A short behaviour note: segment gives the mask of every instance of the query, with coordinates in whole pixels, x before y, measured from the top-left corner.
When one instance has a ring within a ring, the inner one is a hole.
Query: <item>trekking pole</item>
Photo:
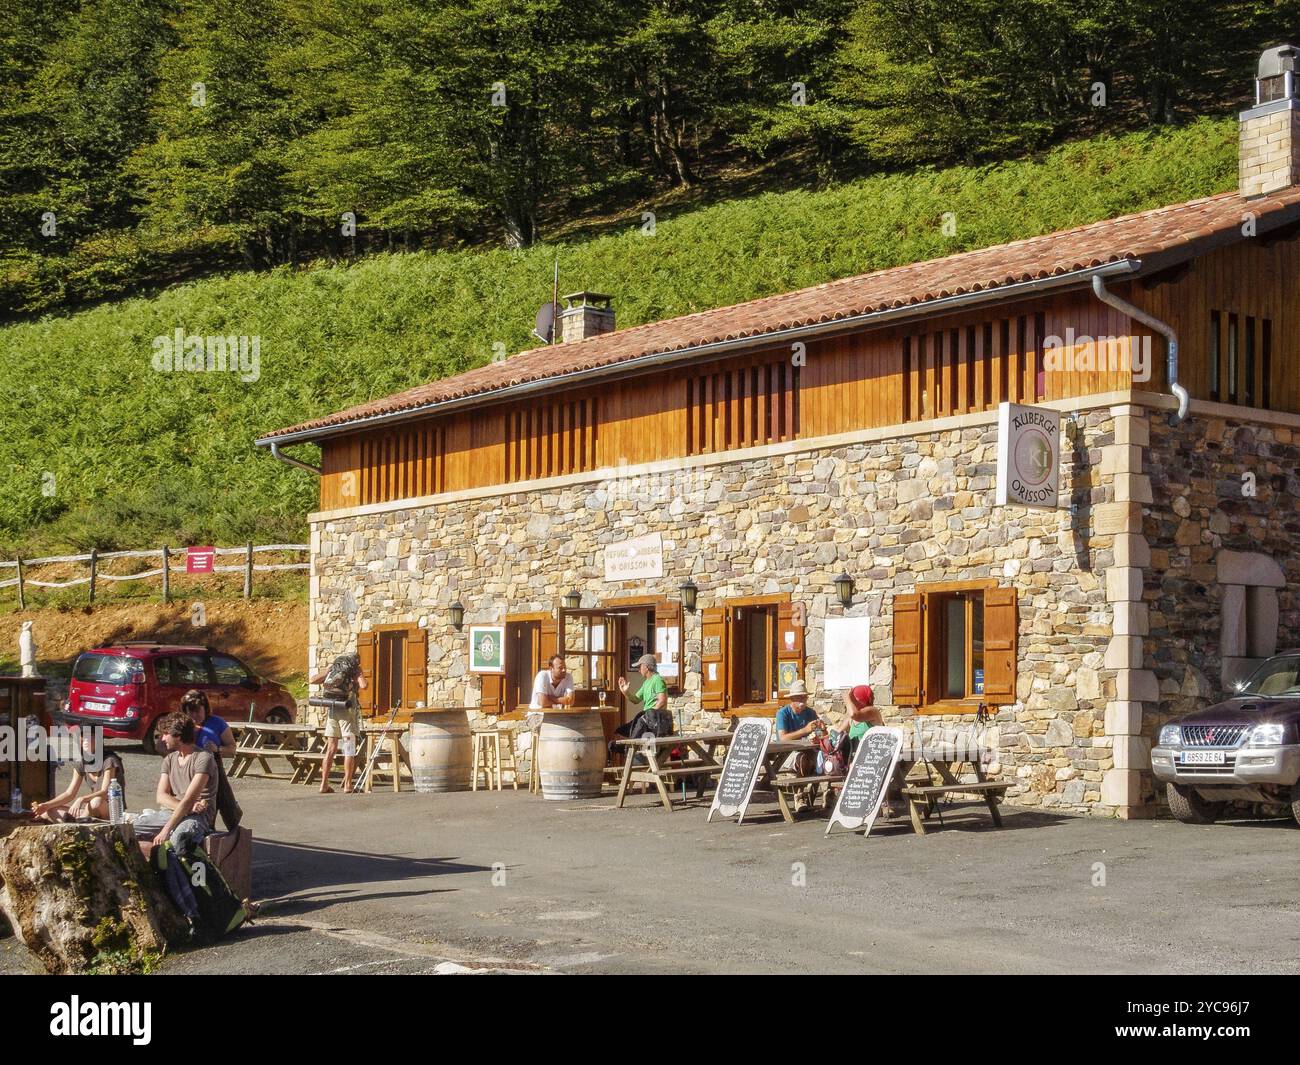
[[[366,767],[353,790],[353,794],[363,792],[368,781],[373,771],[375,761],[382,745],[382,733],[373,737],[373,743],[368,758]],[[394,706],[384,727],[386,729],[392,725],[399,708],[398,706]],[[400,774],[400,765],[395,764],[393,770],[395,774]]]

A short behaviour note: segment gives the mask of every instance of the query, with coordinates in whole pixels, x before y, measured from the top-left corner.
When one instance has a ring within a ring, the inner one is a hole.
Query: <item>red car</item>
[[[179,709],[181,697],[190,688],[206,692],[212,712],[232,723],[250,720],[292,723],[297,705],[286,688],[256,675],[233,656],[206,647],[131,641],[89,650],[79,655],[74,665],[68,695],[60,716],[64,723],[103,726],[105,737],[141,740],[147,753],[156,753],[154,729],[161,716]]]

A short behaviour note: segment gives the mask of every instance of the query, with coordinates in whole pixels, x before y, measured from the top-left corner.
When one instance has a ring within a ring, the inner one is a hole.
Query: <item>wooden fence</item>
[[[148,580],[161,576],[161,595],[164,602],[170,602],[170,583],[173,572],[186,572],[173,567],[178,558],[183,565],[188,552],[186,548],[173,549],[165,545],[162,549],[122,551],[101,553],[94,550],[86,554],[0,561],[0,572],[10,569],[17,570],[14,577],[0,580],[0,589],[16,587],[20,609],[26,609],[26,588],[31,587],[59,589],[88,584],[88,602],[94,603],[97,583],[101,581],[119,582]],[[244,576],[243,596],[247,599],[253,596],[253,572],[265,572],[310,569],[310,562],[256,564],[253,556],[258,553],[279,552],[309,552],[309,545],[279,544],[255,546],[250,543],[243,547],[215,548],[215,556],[243,556],[243,562],[230,565],[213,565],[210,569],[190,576],[202,576],[212,573],[242,572]],[[26,570],[31,567],[86,562],[89,568],[86,576],[60,581],[41,581],[27,575]],[[159,559],[159,565],[155,568],[127,574],[114,574],[99,571],[101,564],[115,559]]]

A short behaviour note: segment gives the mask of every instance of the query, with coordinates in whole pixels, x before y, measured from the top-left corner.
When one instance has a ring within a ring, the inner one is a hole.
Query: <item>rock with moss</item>
[[[138,849],[130,825],[86,824],[26,825],[11,830],[0,841],[0,908],[17,936],[50,973],[115,973],[149,971],[170,942],[181,942],[187,929]]]

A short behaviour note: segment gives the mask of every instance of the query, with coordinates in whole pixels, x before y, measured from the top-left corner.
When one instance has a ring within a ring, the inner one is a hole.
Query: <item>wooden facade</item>
[[[609,379],[599,386],[502,402],[323,440],[322,511],[746,448],[992,410],[1004,399],[1029,404],[1133,389],[1167,391],[1164,341],[1152,338],[1150,380],[1135,380],[1126,361],[1130,337],[1147,331],[1087,291],[1072,291],[808,341],[799,359],[791,347],[755,341],[753,350],[740,355]],[[1180,378],[1193,397],[1300,413],[1300,374],[1295,373],[1300,306],[1291,279],[1300,265],[1300,240],[1288,239],[1234,243],[1155,277],[1110,286],[1115,293],[1174,325],[1180,336]]]

